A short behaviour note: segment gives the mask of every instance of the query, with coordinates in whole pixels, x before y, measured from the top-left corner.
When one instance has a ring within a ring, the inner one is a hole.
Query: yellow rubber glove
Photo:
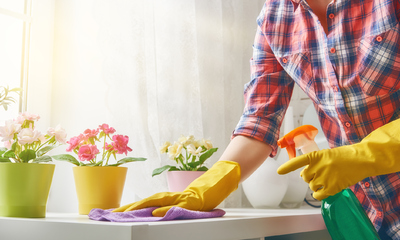
[[[152,212],[153,216],[160,217],[164,216],[169,209],[175,206],[191,210],[204,211],[209,211],[213,209],[217,206],[234,191],[237,189],[240,179],[240,167],[238,163],[230,161],[218,161],[205,173],[194,181],[182,192],[167,192],[157,193],[147,198],[121,207],[112,211],[115,212],[119,212],[130,211],[150,207],[160,207]]]
[[[285,174],[302,167],[307,166],[302,170],[301,175],[306,182],[309,183],[310,189],[314,191],[313,195],[316,199],[321,200],[329,196],[334,195],[344,189],[368,177],[392,173],[400,171],[400,118],[387,124],[373,131],[359,143],[351,145],[343,146],[332,149],[327,149],[308,153],[292,159],[279,167],[277,171],[280,174]]]

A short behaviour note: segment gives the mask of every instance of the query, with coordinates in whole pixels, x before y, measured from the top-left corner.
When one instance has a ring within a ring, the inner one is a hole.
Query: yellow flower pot
[[[94,208],[107,209],[115,208],[119,207],[122,195],[126,177],[127,167],[123,167],[97,166],[93,167],[85,166],[79,166],[73,168],[76,189],[78,198],[79,208],[79,214],[86,215]]]
[[[0,163],[0,216],[7,217],[45,218],[46,214],[46,207],[50,188],[54,172],[55,166],[54,164],[22,163]]]

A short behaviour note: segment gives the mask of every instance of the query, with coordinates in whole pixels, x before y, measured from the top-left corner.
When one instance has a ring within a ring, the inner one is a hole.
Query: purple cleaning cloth
[[[99,221],[122,222],[144,222],[163,221],[174,220],[193,219],[210,218],[221,217],[225,215],[225,211],[221,209],[214,209],[208,212],[200,211],[193,211],[178,207],[173,207],[167,211],[164,217],[156,217],[152,216],[152,211],[156,209],[157,207],[148,208],[126,212],[110,212],[113,210],[92,209],[88,215],[90,219]]]

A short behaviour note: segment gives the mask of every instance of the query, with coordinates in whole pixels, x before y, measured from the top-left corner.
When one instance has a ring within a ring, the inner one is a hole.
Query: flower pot
[[[79,214],[86,215],[94,208],[106,209],[119,208],[122,195],[126,177],[127,167],[122,167],[98,166],[94,167],[84,166],[73,167],[74,177],[79,207]]]
[[[267,158],[264,162],[250,177],[245,180],[242,184],[243,189],[246,196],[249,201],[254,208],[278,208],[287,190],[288,186],[288,175],[279,175],[277,172],[279,165],[275,160],[271,158]]]
[[[17,217],[38,218],[42,218],[46,216],[46,207],[50,188],[54,172],[55,166],[54,164],[22,163],[0,163],[0,216],[7,217]]]
[[[204,171],[168,171],[167,173],[167,177],[168,187],[170,192],[181,192],[186,189],[187,186],[192,182],[206,172]]]
[[[288,178],[288,187],[286,192],[280,204],[280,208],[298,208],[302,206],[308,190],[308,183],[306,183],[300,175],[301,172],[304,167],[287,174]],[[286,150],[281,150],[277,158],[277,163],[282,164],[290,160]]]

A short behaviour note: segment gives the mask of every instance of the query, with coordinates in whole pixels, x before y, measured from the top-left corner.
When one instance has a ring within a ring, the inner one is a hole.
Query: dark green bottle
[[[379,236],[374,227],[354,193],[349,189],[345,189],[340,192],[323,200],[322,199],[321,212],[330,235],[333,240],[380,240]]]

